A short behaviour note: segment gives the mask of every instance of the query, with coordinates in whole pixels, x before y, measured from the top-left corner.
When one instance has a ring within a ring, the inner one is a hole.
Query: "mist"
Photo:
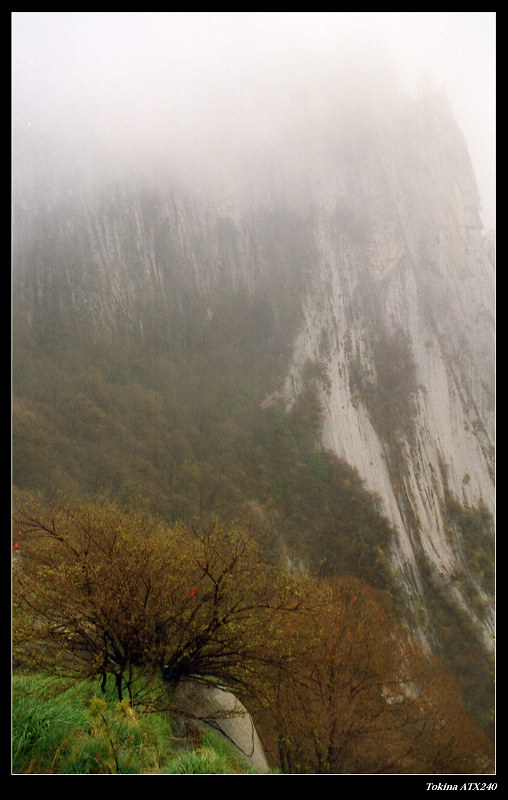
[[[302,165],[313,156],[320,137],[354,123],[357,117],[383,107],[389,116],[391,102],[401,94],[414,95],[427,86],[445,93],[468,145],[481,197],[484,227],[495,228],[495,12],[12,12],[12,111],[14,148],[18,137],[28,137],[36,151],[44,141],[53,143],[66,158],[102,175],[118,170],[160,169],[161,164],[197,181],[231,180],[246,170],[252,174],[281,160],[294,158]]]

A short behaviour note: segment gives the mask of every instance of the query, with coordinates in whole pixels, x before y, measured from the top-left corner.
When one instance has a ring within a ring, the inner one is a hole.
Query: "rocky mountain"
[[[66,342],[96,347],[107,342],[144,342],[143,360],[162,347],[204,348],[223,329],[224,358],[249,359],[245,338],[257,329],[278,372],[272,369],[273,383],[256,386],[258,396],[290,410],[310,382],[320,403],[318,445],[354,468],[395,531],[389,549],[389,561],[418,625],[426,632],[436,615],[436,597],[444,597],[481,630],[484,642],[491,647],[494,622],[493,588],[494,440],[494,264],[480,216],[479,199],[466,144],[442,95],[430,94],[348,113],[344,120],[305,138],[288,136],[283,146],[251,152],[247,160],[232,155],[226,168],[188,175],[172,162],[143,170],[137,165],[118,173],[113,162],[82,170],[71,152],[53,151],[28,130],[14,138],[13,243],[14,394],[33,415],[34,381],[42,381],[49,355]],[[89,394],[88,413],[100,417],[101,403]],[[35,488],[36,479],[20,479],[20,485]],[[56,444],[51,458],[58,460],[63,445]]]
[[[324,444],[356,467],[369,488],[382,498],[384,508],[399,533],[393,556],[413,586],[419,587],[418,560],[421,555],[458,596],[457,570],[468,568],[459,528],[450,518],[451,505],[494,510],[494,270],[485,245],[473,173],[465,144],[446,106],[436,98],[434,104],[409,110],[396,129],[377,129],[368,143],[363,141],[352,159],[342,154],[316,185],[316,236],[318,259],[310,290],[304,299],[305,323],[295,342],[293,362],[284,387],[288,400],[299,392],[305,359],[318,359],[325,365],[321,391],[324,414],[322,435]],[[491,632],[492,616],[488,616],[487,629]]]

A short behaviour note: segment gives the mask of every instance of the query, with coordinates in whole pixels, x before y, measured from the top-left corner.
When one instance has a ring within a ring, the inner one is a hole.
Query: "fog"
[[[365,110],[388,99],[391,92],[416,93],[423,84],[445,91],[468,144],[480,192],[484,225],[489,229],[495,226],[495,12],[12,12],[12,111],[14,147],[18,136],[29,136],[34,143],[51,140],[85,164],[93,152],[101,169],[114,164],[127,168],[159,163],[161,158],[185,168],[227,170],[234,162],[252,161],[253,155],[291,147],[292,142],[311,142],[314,130],[329,130],[344,121],[344,108]]]

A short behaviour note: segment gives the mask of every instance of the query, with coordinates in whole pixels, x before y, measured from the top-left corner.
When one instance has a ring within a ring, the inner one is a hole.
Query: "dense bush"
[[[472,574],[486,592],[493,596],[495,591],[495,540],[492,516],[482,504],[476,508],[466,508],[447,496],[445,512],[450,524],[454,525],[462,540],[464,551],[469,568]]]
[[[93,680],[100,691],[89,709],[96,727],[95,739],[65,754],[84,771],[130,771],[142,757],[142,727],[131,731],[129,714],[164,714],[171,705],[172,691],[180,680],[191,675],[217,681],[233,690],[256,718],[271,761],[288,773],[486,771],[490,768],[489,743],[464,709],[458,688],[436,659],[431,660],[412,644],[395,619],[388,597],[357,578],[315,578],[284,569],[251,530],[217,524],[201,533],[179,523],[169,527],[156,518],[107,502],[60,504],[24,497],[16,509],[13,590],[13,641],[17,670],[37,671],[76,683]],[[20,685],[15,748],[25,763],[27,750],[37,759],[37,737],[30,733],[40,722],[31,723],[32,706],[23,718],[23,689]],[[54,707],[49,706],[42,725],[55,736]],[[116,711],[107,706],[108,678],[116,687]],[[200,771],[191,759],[185,769]]]
[[[42,502],[37,506],[32,498],[31,506],[20,505],[15,512],[14,531],[17,544],[13,588],[13,653],[19,664],[71,677],[115,676],[120,702],[125,688],[132,703],[134,696],[135,669],[144,666],[172,685],[188,675],[214,677],[234,686],[246,687],[256,671],[261,679],[263,667],[269,660],[272,640],[278,641],[283,616],[298,606],[299,595],[292,579],[272,564],[259,544],[237,527],[224,527],[216,523],[201,533],[179,524],[167,527],[159,520],[133,510],[127,511],[110,502],[66,505]]]
[[[480,722],[483,728],[494,741],[495,732],[494,718],[495,698],[495,666],[493,654],[485,647],[483,639],[484,633],[462,606],[444,589],[439,575],[436,575],[428,561],[420,556],[419,565],[425,602],[432,633],[435,638],[435,647],[441,658],[453,671],[463,688],[467,708]]]
[[[399,436],[412,437],[415,410],[413,396],[417,387],[416,378],[416,368],[409,343],[401,331],[389,332],[379,325],[372,330],[370,346],[374,370],[372,374],[365,369],[364,361],[359,353],[355,353],[350,362],[350,387],[353,395],[361,397],[368,411],[372,424],[381,438],[389,445],[393,446]]]
[[[288,669],[278,671],[270,683],[271,701],[259,713],[259,724],[284,771],[296,773],[347,773],[360,774],[485,772],[491,767],[490,743],[466,712],[458,685],[437,658],[428,656],[400,630],[387,610],[384,597],[358,579],[334,579],[321,580],[316,586],[313,601],[298,614],[285,640],[295,656]]]

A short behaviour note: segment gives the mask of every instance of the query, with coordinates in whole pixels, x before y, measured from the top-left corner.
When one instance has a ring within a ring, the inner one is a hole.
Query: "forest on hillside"
[[[366,490],[355,470],[320,445],[321,413],[317,391],[322,372],[319,363],[308,362],[304,389],[290,409],[284,405],[280,392],[300,311],[297,293],[287,292],[287,285],[272,284],[253,294],[223,294],[212,299],[212,306],[225,312],[208,315],[198,297],[190,298],[169,326],[163,308],[154,314],[152,328],[141,335],[124,326],[100,337],[73,309],[45,296],[51,306],[36,307],[30,326],[22,303],[15,304],[13,348],[13,483],[16,491],[41,492],[48,500],[64,497],[92,502],[101,497],[156,515],[168,525],[182,523],[200,531],[215,522],[239,524],[262,532],[274,561],[288,563],[319,579],[353,576],[384,595],[397,617],[414,629],[424,623],[441,656],[460,678],[469,710],[492,732],[492,665],[480,642],[480,634],[450,599],[442,596],[423,562],[431,627],[404,592],[388,558],[394,530],[379,511],[378,499]],[[473,543],[489,524],[488,518],[467,516],[472,553],[479,554]],[[383,403],[389,403],[389,380],[384,387]],[[456,523],[461,508],[454,508]]]
[[[287,774],[370,774],[487,773],[493,770],[491,743],[464,705],[459,683],[436,655],[432,657],[407,636],[385,593],[354,577],[314,577],[280,563],[261,531],[236,524],[224,526],[217,522],[201,531],[181,523],[168,524],[133,507],[129,511],[110,501],[80,502],[49,501],[23,492],[16,500],[13,599],[13,650],[17,675],[46,676],[46,681],[32,682],[31,696],[60,711],[61,723],[68,718],[68,701],[57,699],[79,685],[90,695],[90,717],[80,723],[83,754],[75,752],[77,731],[71,730],[57,748],[48,767],[46,749],[34,741],[29,717],[42,718],[24,699],[26,726],[21,725],[23,682],[15,681],[16,764],[21,772],[54,772],[63,763],[71,773],[80,770],[103,773],[162,772],[178,768],[169,742],[162,748],[148,722],[156,717],[166,721],[175,688],[186,678],[228,687],[250,710],[272,769]],[[111,681],[116,688],[116,720],[111,699]],[[143,725],[143,740],[135,732]]]

